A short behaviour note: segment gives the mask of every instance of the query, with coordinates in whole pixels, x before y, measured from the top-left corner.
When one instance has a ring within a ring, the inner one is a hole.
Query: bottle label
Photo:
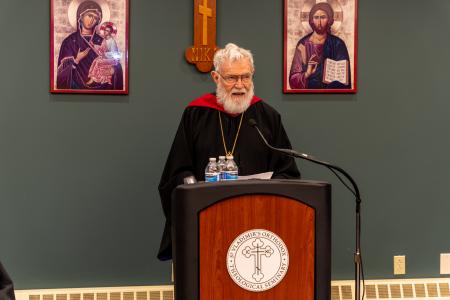
[[[218,180],[218,176],[216,175],[205,175],[205,182],[217,182]]]
[[[236,174],[231,173],[227,172],[225,173],[224,174],[224,180],[236,180],[238,179],[238,175]]]

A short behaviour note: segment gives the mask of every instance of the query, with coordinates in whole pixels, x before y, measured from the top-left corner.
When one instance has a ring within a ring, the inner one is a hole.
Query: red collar
[[[225,112],[223,106],[218,103],[216,95],[211,93],[208,93],[194,100],[189,103],[188,107],[206,107],[214,109],[223,112],[232,116],[235,116],[239,114],[232,114]],[[262,99],[256,96],[253,96],[250,106],[260,101],[262,101]]]

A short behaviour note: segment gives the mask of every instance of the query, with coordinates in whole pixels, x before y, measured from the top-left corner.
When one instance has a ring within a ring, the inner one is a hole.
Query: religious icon
[[[357,29],[357,0],[285,0],[284,53],[284,69],[283,92],[288,93],[356,93],[356,67],[357,49],[356,45]]]
[[[51,83],[50,92],[55,93],[89,93],[112,94],[128,94],[128,0],[51,0]]]

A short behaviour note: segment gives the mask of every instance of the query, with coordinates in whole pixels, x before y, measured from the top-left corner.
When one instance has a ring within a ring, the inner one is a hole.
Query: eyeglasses
[[[253,74],[251,73],[244,74],[240,75],[228,75],[224,76],[218,72],[217,73],[226,83],[231,84],[236,84],[239,80],[240,79],[242,83],[247,84],[251,82],[253,78]]]

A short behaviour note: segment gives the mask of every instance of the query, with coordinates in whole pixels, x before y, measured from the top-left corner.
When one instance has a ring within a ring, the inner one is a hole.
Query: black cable
[[[357,197],[356,192],[347,185],[347,184],[334,169],[328,166],[326,166],[340,181],[355,197],[356,199]]]

